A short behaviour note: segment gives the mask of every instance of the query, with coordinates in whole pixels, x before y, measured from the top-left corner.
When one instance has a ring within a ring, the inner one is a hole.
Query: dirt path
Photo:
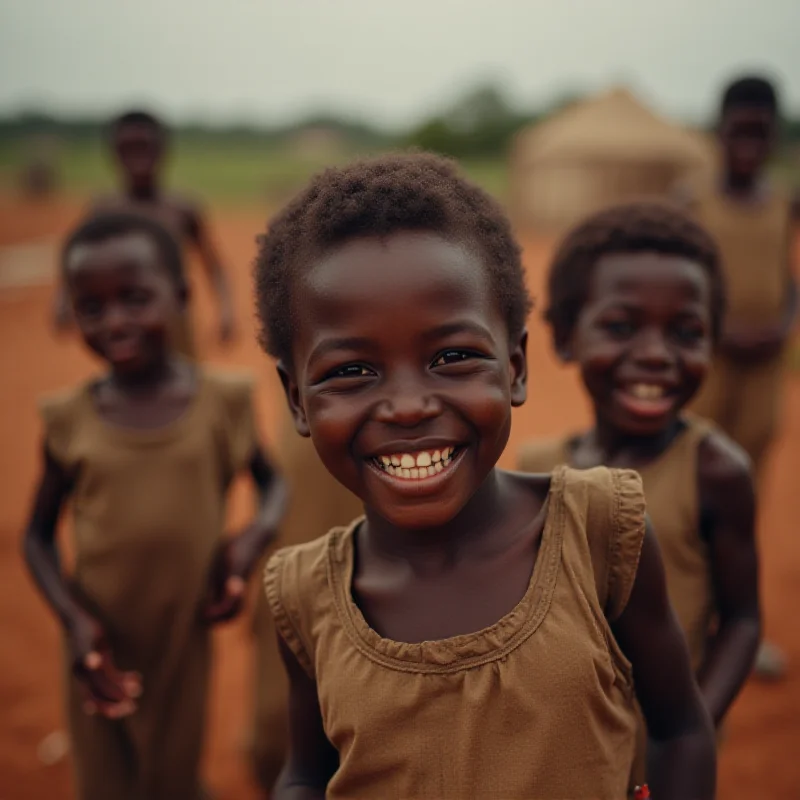
[[[90,374],[95,365],[73,340],[55,340],[45,322],[51,290],[48,286],[0,288],[0,368],[4,384],[0,394],[0,479],[0,621],[3,646],[0,650],[0,800],[65,800],[71,796],[67,763],[45,768],[37,761],[36,746],[44,736],[61,725],[59,645],[55,624],[32,589],[19,558],[19,539],[38,465],[35,398],[45,391],[72,384]],[[800,472],[800,382],[794,381],[786,396],[787,422],[784,437],[775,455],[774,479],[765,498],[762,531],[764,594],[768,634],[785,647],[794,667],[788,682],[774,686],[749,685],[731,717],[729,739],[722,754],[719,798],[726,800],[800,797],[800,759],[793,755],[800,740],[800,629],[791,610],[800,607],[800,544],[794,529],[800,510],[797,476]],[[222,798],[255,799],[243,757],[251,675],[247,625],[244,620],[220,633],[207,766],[208,778]],[[213,316],[205,287],[199,282],[195,307],[203,352],[214,363],[249,367],[259,375],[259,411],[267,439],[275,432],[276,388],[269,362],[260,354],[253,339],[249,273],[254,234],[263,226],[262,213],[239,212],[220,215],[216,226],[224,254],[233,271],[234,290],[243,325],[241,341],[224,353],[213,342]],[[511,465],[518,442],[529,436],[555,434],[585,421],[587,410],[572,374],[554,364],[541,326],[533,319],[530,348],[530,401],[517,412],[510,446],[504,460]],[[63,233],[75,216],[77,205],[58,204],[42,209],[12,207],[0,197],[0,245],[53,238]],[[526,255],[532,287],[538,291],[547,247],[543,243],[527,242]],[[248,494],[237,486],[230,511],[234,521],[247,514]]]

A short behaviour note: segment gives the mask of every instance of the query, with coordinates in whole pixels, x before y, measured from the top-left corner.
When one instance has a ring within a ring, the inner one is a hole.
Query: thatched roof
[[[666,162],[689,166],[706,164],[711,154],[701,137],[664,119],[639,102],[631,93],[624,89],[616,89],[570,106],[547,121],[521,131],[515,142],[515,158],[525,163],[598,161],[653,162]]]

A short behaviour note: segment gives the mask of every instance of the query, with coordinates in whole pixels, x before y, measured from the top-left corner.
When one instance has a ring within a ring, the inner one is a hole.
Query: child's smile
[[[293,306],[298,322],[290,389],[296,399],[295,415],[301,432],[309,432],[327,468],[377,513],[401,527],[426,528],[445,524],[464,508],[491,472],[506,443],[510,428],[510,407],[524,399],[524,348],[510,346],[508,331],[496,304],[485,267],[468,249],[427,233],[402,233],[385,240],[353,240],[328,255],[298,281]]]
[[[711,355],[710,286],[705,272],[700,266],[680,257],[644,253],[609,256],[598,263],[593,278],[590,296],[580,316],[572,342],[573,353],[598,415],[618,429],[634,435],[647,435],[662,430],[697,391],[709,367]]]

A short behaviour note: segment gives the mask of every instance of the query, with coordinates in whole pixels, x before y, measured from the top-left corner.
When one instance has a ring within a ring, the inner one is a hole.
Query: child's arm
[[[712,433],[702,442],[699,452],[699,473],[703,531],[709,541],[711,565],[719,617],[718,629],[699,671],[698,680],[706,703],[715,725],[719,725],[750,672],[757,649],[760,636],[760,616],[758,582],[758,563],[755,540],[755,491],[747,457],[726,439]]]
[[[71,479],[45,448],[44,459],[44,473],[38,488],[30,520],[26,530],[23,546],[25,558],[32,575],[44,598],[59,618],[66,632],[72,667],[88,691],[87,710],[115,717],[132,713],[135,707],[133,701],[141,691],[139,676],[132,673],[121,673],[114,667],[103,630],[99,623],[75,601],[60,567],[60,560],[55,538],[60,511],[72,488]]]
[[[288,496],[286,483],[261,448],[257,446],[250,461],[249,470],[258,491],[258,510],[252,522],[240,533],[227,540],[218,557],[211,577],[210,596],[205,612],[208,623],[214,624],[231,619],[239,613],[243,605],[247,580],[267,548],[276,538],[277,530],[285,512]]]
[[[686,642],[668,599],[664,571],[657,542],[648,521],[635,582],[627,606],[612,626],[616,639],[632,664],[637,696],[645,716],[649,732],[648,765],[649,784],[654,798],[661,800],[712,800],[715,795],[716,752],[711,722],[692,674]]]
[[[279,636],[279,649],[289,680],[289,753],[272,795],[273,800],[324,800],[328,783],[338,767],[338,754],[325,735],[319,703],[316,683],[304,671],[291,651]]]
[[[232,340],[235,334],[235,318],[229,282],[216,247],[210,236],[205,220],[199,208],[191,206],[186,210],[188,235],[198,252],[211,285],[217,299],[220,317],[219,332],[220,341],[225,342]]]

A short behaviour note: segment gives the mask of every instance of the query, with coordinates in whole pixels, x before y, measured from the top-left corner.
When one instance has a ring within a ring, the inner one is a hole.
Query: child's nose
[[[643,330],[637,339],[634,353],[635,357],[638,362],[652,366],[658,366],[671,363],[673,359],[671,351],[663,335],[660,331],[648,330]]]
[[[386,395],[376,406],[375,417],[379,422],[406,427],[413,427],[440,414],[442,409],[440,400],[418,383],[409,380],[395,382],[391,385],[387,385]]]

